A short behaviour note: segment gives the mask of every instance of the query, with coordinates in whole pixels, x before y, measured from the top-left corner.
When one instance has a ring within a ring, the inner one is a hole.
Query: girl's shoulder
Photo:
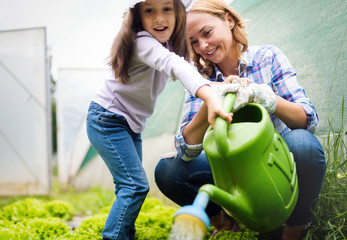
[[[139,44],[148,43],[156,44],[160,44],[158,40],[153,37],[149,32],[145,31],[141,31],[137,33],[135,37],[134,42]]]
[[[154,38],[149,32],[145,31],[141,31],[137,33],[136,36],[136,40],[138,38],[145,37],[149,37]]]

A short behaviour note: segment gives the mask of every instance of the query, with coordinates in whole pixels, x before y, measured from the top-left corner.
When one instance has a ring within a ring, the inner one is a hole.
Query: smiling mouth
[[[211,56],[212,55],[216,52],[217,48],[214,48],[214,49],[208,52],[206,52],[207,57],[208,56]]]
[[[166,30],[167,29],[169,28],[165,26],[163,27],[154,28],[154,30],[158,32],[162,32]]]

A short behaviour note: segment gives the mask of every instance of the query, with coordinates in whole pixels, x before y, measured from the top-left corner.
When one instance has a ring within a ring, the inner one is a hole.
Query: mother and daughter
[[[295,73],[288,61],[281,51],[274,47],[248,47],[246,35],[241,17],[221,0],[196,0],[191,7],[188,0],[186,5],[179,0],[131,0],[120,30],[114,41],[111,51],[109,63],[112,68],[112,73],[92,99],[87,116],[87,132],[91,143],[104,161],[113,177],[116,198],[108,215],[102,235],[104,239],[135,239],[135,221],[149,190],[149,186],[142,162],[142,146],[141,133],[145,126],[146,120],[153,112],[158,95],[162,92],[169,77],[179,80],[188,91],[182,125],[176,137],[177,156],[161,159],[156,168],[155,175],[157,185],[164,194],[179,205],[191,204],[200,186],[214,181],[206,157],[202,152],[202,141],[204,133],[209,125],[213,126],[217,115],[231,123],[233,113],[226,113],[222,108],[220,97],[211,87],[216,82],[221,82],[220,86],[226,86],[223,92],[231,89],[232,81],[245,83],[249,77],[257,86],[253,87],[252,99],[266,106],[270,113],[275,126],[287,142],[296,162],[299,176],[300,193],[297,207],[287,222],[288,230],[283,231],[284,240],[286,232],[300,232],[310,221],[310,206],[319,193],[325,169],[324,153],[319,143],[308,130],[313,129],[319,121],[315,110],[296,79]],[[233,218],[226,216],[226,222],[221,223],[219,219],[223,212],[219,206],[210,203],[206,211],[217,229],[223,229],[227,225],[234,225]],[[196,67],[188,63],[192,59]],[[191,59],[190,52],[190,44],[193,50]]]

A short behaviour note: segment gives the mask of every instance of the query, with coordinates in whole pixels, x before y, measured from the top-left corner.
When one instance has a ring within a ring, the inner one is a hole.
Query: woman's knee
[[[158,186],[161,185],[162,177],[162,171],[163,173],[162,169],[165,168],[163,161],[163,159],[161,159],[158,163],[155,168],[154,175],[155,181]]]
[[[170,176],[172,172],[171,170],[173,169],[172,162],[175,159],[167,158],[162,158],[158,163],[155,168],[154,177],[155,177],[155,181],[157,185],[161,190],[169,185],[170,185],[170,181],[171,177]]]
[[[289,149],[293,154],[294,158],[297,168],[297,172],[299,179],[307,181],[311,181],[307,178],[309,178],[313,181],[322,182],[325,174],[326,166],[323,147],[318,140],[313,134],[306,130],[298,129],[299,130],[294,130],[286,134],[283,138],[287,142]]]
[[[314,161],[322,163],[325,163],[324,150],[321,144],[315,136],[310,132],[306,130],[301,129],[293,130],[285,135],[283,137],[287,144],[290,150],[293,154],[295,160],[299,161],[303,160],[308,161]]]

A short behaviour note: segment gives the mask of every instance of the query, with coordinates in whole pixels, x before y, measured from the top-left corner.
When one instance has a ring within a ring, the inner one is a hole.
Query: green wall
[[[315,106],[318,112],[320,120],[320,124],[316,134],[321,135],[327,133],[329,126],[328,118],[331,122],[335,130],[340,129],[344,121],[344,133],[347,129],[347,66],[346,43],[347,19],[347,1],[343,0],[318,0],[314,1],[306,0],[294,0],[290,1],[286,0],[236,0],[230,5],[241,14],[244,19],[251,20],[246,24],[249,38],[249,45],[274,45],[280,48],[288,57],[297,73],[299,82],[303,85],[308,96]],[[344,107],[341,106],[344,97],[345,101]]]
[[[173,81],[170,78],[165,88],[158,98],[153,115],[147,119],[146,126],[142,134],[142,138],[148,138],[156,136],[167,133],[168,134],[175,134],[179,127],[185,94],[185,89],[179,80]],[[167,144],[172,144],[171,142]]]

